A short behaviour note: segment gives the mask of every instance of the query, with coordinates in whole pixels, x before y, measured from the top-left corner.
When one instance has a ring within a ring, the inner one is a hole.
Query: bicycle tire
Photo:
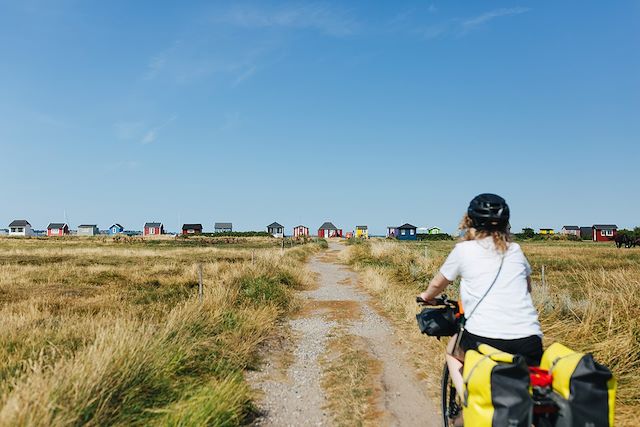
[[[442,375],[441,384],[441,406],[443,425],[445,427],[451,427],[455,421],[455,419],[459,414],[461,409],[457,401],[457,392],[452,382],[450,377],[447,363],[445,362]]]

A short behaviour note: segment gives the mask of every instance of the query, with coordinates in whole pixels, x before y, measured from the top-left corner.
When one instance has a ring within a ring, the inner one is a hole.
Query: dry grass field
[[[2,238],[0,242],[0,418],[0,426],[123,425],[239,425],[252,415],[252,392],[244,381],[243,371],[257,364],[256,348],[273,333],[279,319],[294,307],[293,290],[311,285],[301,266],[307,256],[321,248],[321,242],[286,249],[284,256],[273,239],[239,239],[223,242],[204,239],[143,241],[139,239],[18,239]],[[198,264],[202,264],[205,290],[203,304],[197,302]]]
[[[616,249],[613,244],[597,244],[589,242],[561,242],[520,243],[534,270],[534,300],[539,310],[545,338],[545,345],[559,341],[579,351],[592,352],[597,360],[611,368],[619,381],[616,415],[618,425],[631,426],[636,425],[640,408],[640,291],[640,249]],[[397,321],[403,338],[416,354],[416,367],[430,380],[433,397],[437,399],[439,375],[443,361],[444,344],[435,339],[420,335],[415,324],[415,314],[418,310],[414,300],[418,292],[424,290],[455,242],[400,242],[381,240],[373,240],[369,242],[353,244],[345,254],[343,261],[354,266],[361,274],[362,285],[378,297],[380,308]],[[450,296],[457,296],[455,283],[448,291]],[[541,270],[545,265],[545,285],[542,284]]]

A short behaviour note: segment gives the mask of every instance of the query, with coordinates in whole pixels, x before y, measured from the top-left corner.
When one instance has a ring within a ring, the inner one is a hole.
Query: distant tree
[[[631,230],[625,229],[621,229],[617,230],[617,234],[622,236],[626,236],[631,238],[635,236],[635,232],[638,228],[637,226],[633,231]]]
[[[530,228],[526,227],[522,229],[522,233],[521,234],[523,238],[525,238],[529,239],[534,237],[535,236],[535,232],[533,228]]]
[[[640,226],[639,228],[638,226],[633,229],[633,233],[634,237],[639,238],[640,238]]]

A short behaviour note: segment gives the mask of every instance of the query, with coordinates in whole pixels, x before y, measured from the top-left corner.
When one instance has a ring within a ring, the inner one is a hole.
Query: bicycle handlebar
[[[450,300],[446,294],[441,295],[441,296],[434,299],[433,302],[426,301],[419,296],[416,297],[416,303],[423,305],[432,305],[436,306],[440,305],[453,306],[457,306],[457,301],[454,301]]]

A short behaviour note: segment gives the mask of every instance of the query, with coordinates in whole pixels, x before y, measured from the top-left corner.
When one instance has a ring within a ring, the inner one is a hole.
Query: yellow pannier
[[[543,353],[541,368],[548,370],[553,376],[552,389],[566,401],[567,405],[560,405],[561,410],[556,426],[561,427],[579,426],[602,427],[610,427],[614,425],[614,409],[615,403],[616,381],[609,369],[595,362],[592,355],[576,352],[559,343],[554,343]]]
[[[530,379],[528,367],[522,357],[503,352],[482,343],[477,350],[470,350],[465,353],[463,373],[465,392],[463,404],[463,416],[465,425],[477,427],[531,427],[532,417],[533,402],[529,392]]]

